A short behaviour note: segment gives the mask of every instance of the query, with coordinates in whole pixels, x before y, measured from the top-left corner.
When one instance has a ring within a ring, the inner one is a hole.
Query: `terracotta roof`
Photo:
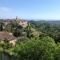
[[[7,32],[0,32],[0,40],[2,40],[6,39],[10,41],[11,40],[13,40],[17,38],[15,37],[11,34]]]

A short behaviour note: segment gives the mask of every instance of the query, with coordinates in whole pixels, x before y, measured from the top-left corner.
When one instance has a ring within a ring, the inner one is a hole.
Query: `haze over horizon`
[[[60,20],[60,0],[0,0],[0,18],[15,18],[17,15],[19,18],[28,19],[44,19],[47,20],[45,19],[49,20],[51,19],[56,20]]]

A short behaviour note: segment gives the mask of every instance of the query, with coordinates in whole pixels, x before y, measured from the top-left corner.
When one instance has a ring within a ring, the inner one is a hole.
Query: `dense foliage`
[[[31,38],[31,40],[28,40],[28,41],[24,43],[22,42],[19,44],[17,44],[13,51],[18,57],[19,55],[19,59],[24,60],[54,60],[54,53],[56,44],[55,43],[53,39],[49,37],[45,37],[41,38]]]
[[[30,21],[30,22],[26,28],[24,28],[21,26],[15,21],[13,22],[12,22],[9,24],[5,26],[2,22],[0,25],[0,31],[7,31],[13,33],[13,34],[17,39],[16,44],[14,47],[13,45],[9,43],[9,41],[5,39],[2,43],[0,40],[0,57],[2,57],[2,53],[7,53],[9,57],[10,60],[60,60],[60,24],[56,24],[45,22],[46,21],[42,22]],[[1,58],[0,60],[2,60]],[[4,27],[6,28],[3,28]]]
[[[51,37],[55,40],[56,44],[58,42],[60,42],[60,25],[58,21],[30,21],[31,25],[40,32],[44,33],[44,35],[47,35]]]

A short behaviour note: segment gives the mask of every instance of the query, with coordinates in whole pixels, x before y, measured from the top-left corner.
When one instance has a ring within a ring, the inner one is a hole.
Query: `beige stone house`
[[[15,44],[17,40],[18,39],[11,34],[13,33],[4,32],[0,32],[0,40],[1,42],[5,40],[9,41],[8,42],[13,44],[14,46]]]
[[[16,19],[17,23],[23,27],[27,27],[28,23],[28,21],[20,18],[20,20],[17,16]]]
[[[19,22],[19,26],[20,25],[23,27],[27,27],[28,23],[26,20],[20,20]]]

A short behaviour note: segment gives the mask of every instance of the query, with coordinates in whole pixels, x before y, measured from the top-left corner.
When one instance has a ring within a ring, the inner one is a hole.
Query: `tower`
[[[16,16],[16,20],[18,20],[18,16]]]

